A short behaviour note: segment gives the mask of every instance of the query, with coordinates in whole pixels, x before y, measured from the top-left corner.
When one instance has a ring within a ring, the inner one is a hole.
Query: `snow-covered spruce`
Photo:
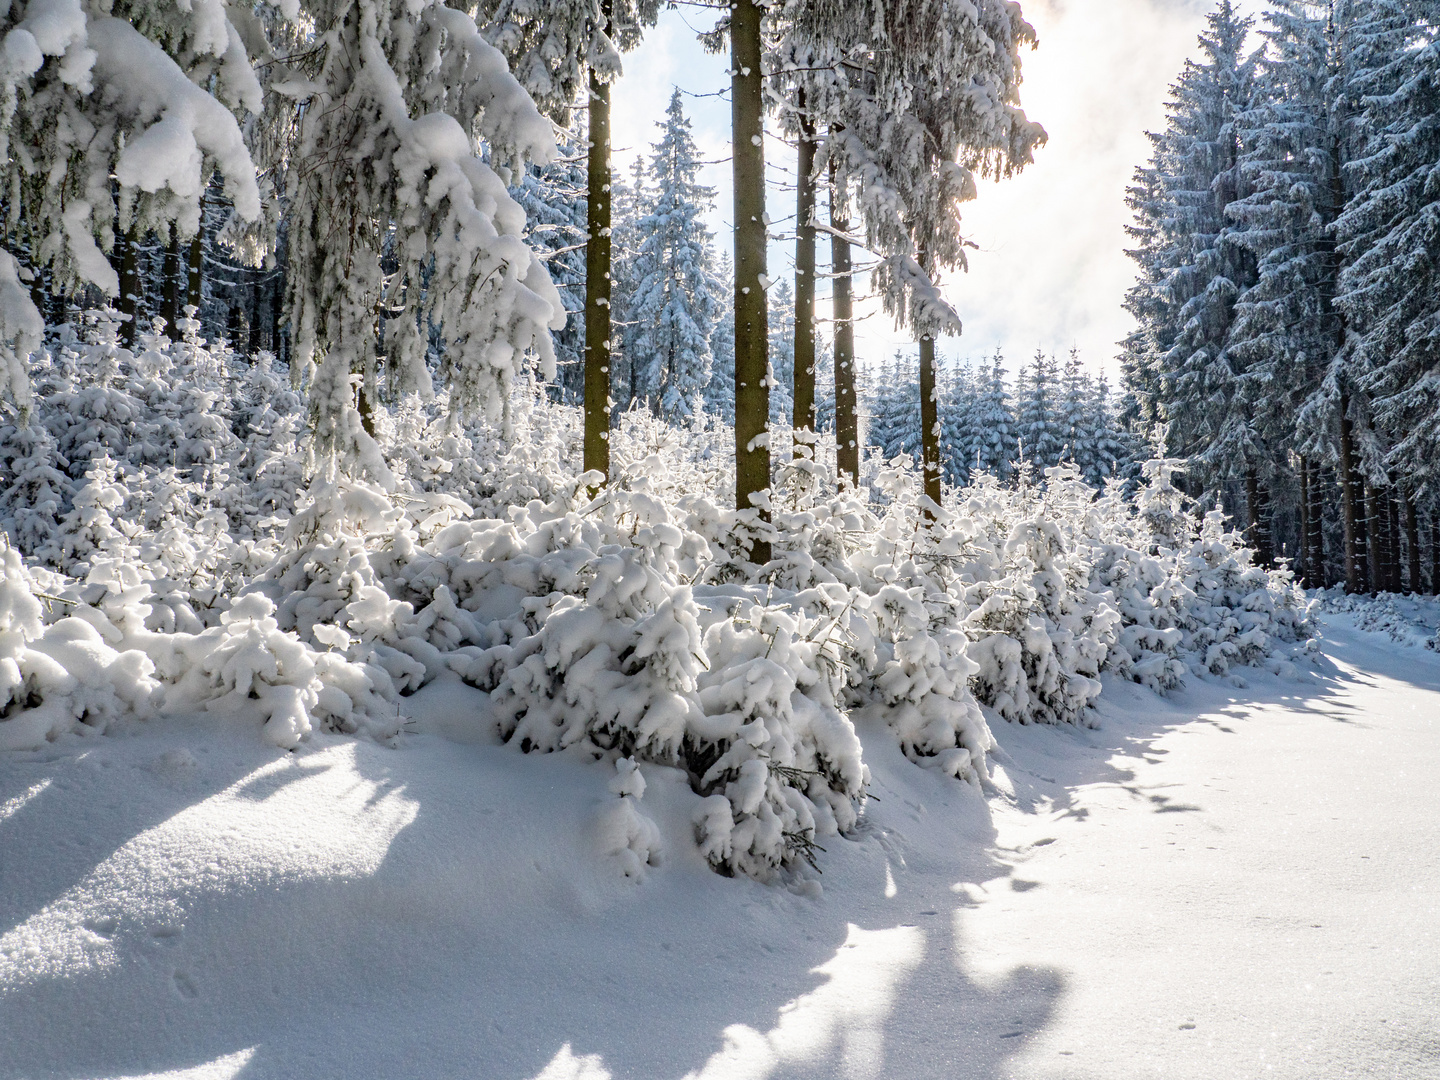
[[[199,338],[191,319],[180,342],[148,333],[133,351],[117,341],[114,319],[102,311],[88,326],[62,330],[31,364],[37,407],[0,430],[0,519],[31,562],[7,555],[9,691],[0,728],[5,746],[26,746],[159,711],[233,718],[291,746],[318,728],[389,739],[403,724],[404,695],[437,678],[460,678],[488,692],[495,732],[520,750],[576,752],[682,768],[697,796],[696,841],[718,870],[766,878],[815,856],[827,837],[856,825],[867,777],[852,723],[885,724],[912,761],[978,782],[993,742],[983,708],[1006,720],[1085,723],[1106,671],[1164,691],[1192,675],[1231,676],[1241,664],[1281,664],[1310,633],[1305,600],[1282,571],[1263,571],[1217,514],[1199,525],[1171,479],[1174,463],[1152,462],[1133,496],[1117,482],[1098,494],[1065,465],[1008,486],[985,476],[950,494],[938,523],[922,518],[919,477],[908,456],[868,458],[858,491],[833,490],[833,447],[782,466],[776,480],[769,566],[744,562],[754,524],[729,510],[731,443],[726,427],[697,414],[680,430],[645,412],[626,413],[612,435],[615,469],[608,491],[592,503],[579,470],[579,412],[522,392],[511,403],[513,440],[482,423],[457,424],[443,394],[377,415],[377,439],[393,491],[360,480],[303,477],[297,440],[305,406],[271,356],[248,359]],[[605,833],[618,858],[637,875],[660,856],[633,793],[620,792]]]

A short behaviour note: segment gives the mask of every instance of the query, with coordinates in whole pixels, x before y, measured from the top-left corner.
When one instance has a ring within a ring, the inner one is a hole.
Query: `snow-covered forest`
[[[1165,424],[1165,452],[1187,458],[1189,490],[1237,506],[1261,560],[1286,554],[1311,586],[1342,584],[1350,591],[1436,591],[1440,575],[1440,514],[1435,463],[1440,411],[1435,375],[1440,289],[1435,278],[1439,63],[1432,6],[1379,0],[1323,4],[1279,0],[1256,21],[1225,1],[1211,16],[1199,52],[1172,87],[1167,127],[1151,136],[1154,152],[1129,189],[1139,279],[1125,301],[1139,326],[1123,347],[1125,383],[1134,399],[1132,422]]]
[[[819,903],[827,869],[846,879],[850,846],[892,843],[875,808],[922,790],[964,816],[1014,786],[1022,727],[1086,741],[1108,709],[1168,713],[1205,694],[1310,684],[1325,673],[1324,619],[1395,631],[1420,654],[1438,649],[1424,601],[1363,595],[1434,592],[1440,573],[1436,387],[1437,11],[1428,3],[1276,0],[1257,23],[1223,2],[1172,90],[1167,123],[1129,193],[1138,281],[1125,300],[1139,327],[1119,348],[1119,383],[1074,348],[970,355],[947,289],[982,261],[961,216],[979,188],[1032,167],[1048,136],[1023,105],[1023,66],[1038,40],[1018,5],[1000,0],[750,0],[690,7],[707,47],[727,57],[734,233],[712,233],[715,198],[679,88],[628,170],[612,161],[611,100],[625,92],[624,60],[657,25],[659,0],[160,2],[16,0],[2,11],[0,330],[0,778],[108,745],[167,746],[145,774],[181,792],[210,767],[205,745],[251,760],[410,770],[419,791],[479,745],[473,776],[516,788],[493,833],[537,854],[586,838],[575,881],[597,872],[633,891],[701,867],[707,884]],[[69,924],[43,903],[0,925],[0,1019],[67,966]],[[98,944],[73,971],[105,969],[130,914],[95,915],[121,885],[69,900]],[[860,363],[853,334],[860,307],[889,320],[910,344],[879,364]],[[7,822],[50,788],[0,786],[0,845]],[[11,1044],[23,1076],[49,1067],[29,1034]],[[558,1052],[544,1078],[610,1077]],[[766,138],[794,147],[795,170],[777,184]],[[194,966],[168,972],[179,999],[202,997]],[[20,885],[0,848],[0,901]]]

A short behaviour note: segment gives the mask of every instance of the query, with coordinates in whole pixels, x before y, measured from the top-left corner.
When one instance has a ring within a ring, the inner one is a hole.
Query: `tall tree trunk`
[[[584,417],[583,468],[601,473],[603,483],[609,480],[610,460],[611,332],[612,241],[611,124],[610,87],[591,71],[589,85],[587,172],[587,216],[585,333],[583,381]],[[603,0],[601,12],[602,29],[609,31],[612,12],[612,0]]]
[[[1414,500],[1408,489],[1401,487],[1401,495],[1403,500],[1405,537],[1408,550],[1407,583],[1407,591],[1418,594],[1423,591],[1420,568],[1421,564],[1421,556],[1417,515]]]
[[[1306,570],[1309,574],[1308,585],[1313,588],[1325,587],[1330,584],[1328,576],[1325,555],[1323,509],[1323,484],[1321,467],[1318,462],[1310,462],[1309,467],[1310,474],[1309,493],[1309,510],[1307,518],[1308,534],[1308,546],[1313,562],[1313,573]]]
[[[941,505],[942,495],[938,409],[936,383],[935,340],[932,334],[923,334],[919,341],[920,361],[921,435],[924,493],[937,509]],[[933,520],[935,516],[933,508],[926,507],[926,517]]]
[[[1366,565],[1369,591],[1372,595],[1383,591],[1385,582],[1383,574],[1382,557],[1382,540],[1376,492],[1372,483],[1368,479],[1363,481],[1364,516],[1366,540]]]
[[[172,339],[178,339],[179,335],[177,327],[181,312],[180,296],[181,286],[181,250],[176,226],[172,223],[169,227],[169,232],[163,262],[163,305],[162,316],[165,320],[169,334]]]
[[[251,275],[252,279],[249,294],[249,333],[247,345],[248,354],[252,357],[260,350],[261,342],[262,313],[261,306],[261,281],[258,272]]]
[[[1255,552],[1257,561],[1260,565],[1268,567],[1273,565],[1274,555],[1266,520],[1266,493],[1260,481],[1257,470],[1252,467],[1247,469],[1244,480],[1246,497],[1248,542]]]
[[[1357,505],[1359,500],[1353,448],[1353,427],[1348,415],[1348,397],[1342,393],[1341,399],[1339,480],[1342,493],[1342,519],[1344,543],[1344,570],[1346,591],[1353,594],[1362,591],[1359,539],[1360,518]]]
[[[196,308],[195,317],[199,318],[199,312],[203,299],[203,267],[204,249],[202,228],[191,241],[188,258],[186,305]]]
[[[135,349],[138,339],[140,303],[138,227],[133,225],[124,237],[120,263],[118,311],[126,317],[121,330],[121,342],[128,349]]]
[[[1386,516],[1388,559],[1387,589],[1397,594],[1403,591],[1401,564],[1402,560],[1402,530],[1398,490],[1393,484],[1382,491]]]
[[[1430,536],[1430,569],[1429,592],[1433,595],[1440,594],[1440,509],[1432,509],[1431,513]]]
[[[1310,544],[1311,537],[1310,524],[1310,470],[1309,463],[1303,456],[1299,462],[1298,476],[1300,491],[1300,533],[1299,540],[1298,577],[1302,584],[1312,588],[1315,578],[1313,563],[1313,556]]]
[[[768,325],[766,286],[767,233],[765,219],[765,191],[761,62],[761,8],[756,0],[734,0],[731,10],[732,116],[732,161],[734,196],[735,310],[736,510],[757,508],[762,522],[769,522],[767,495],[770,487]],[[758,538],[752,542],[750,561],[764,565],[770,558],[770,541]]]
[[[813,121],[805,114],[805,98],[802,90],[798,98],[800,136],[797,151],[797,231],[794,297],[795,301],[795,329],[792,427],[794,432],[794,452],[796,457],[813,457],[816,441],[815,387],[816,355],[814,310],[815,306],[816,232],[813,220],[816,198],[813,170],[815,153]]]
[[[848,234],[850,224],[843,194],[837,191],[835,171],[832,167],[830,223],[835,232],[831,237],[832,298],[834,333],[835,427],[837,451],[837,482],[847,477],[852,488],[858,486],[859,457],[858,407],[854,368],[854,334],[850,243],[839,234]]]

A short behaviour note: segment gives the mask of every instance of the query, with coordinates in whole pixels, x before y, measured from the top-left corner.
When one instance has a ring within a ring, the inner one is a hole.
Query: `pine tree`
[[[1060,413],[1058,368],[1054,357],[1038,349],[1030,367],[1024,370],[1017,390],[1016,435],[1025,461],[1038,471],[1058,464],[1064,451],[1063,430]]]
[[[1149,136],[1154,147],[1150,167],[1138,171],[1127,200],[1137,217],[1131,233],[1141,244],[1129,253],[1141,266],[1140,279],[1127,295],[1126,306],[1141,325],[1127,342],[1126,380],[1148,418],[1157,414],[1166,422],[1169,452],[1201,460],[1212,474],[1223,474],[1238,455],[1255,453],[1240,384],[1241,371],[1229,345],[1237,298],[1254,281],[1254,254],[1243,243],[1228,210],[1244,193],[1240,161],[1242,150],[1237,118],[1253,105],[1256,57],[1245,52],[1250,20],[1238,15],[1228,0],[1223,0],[1199,38],[1202,60],[1188,62],[1171,90],[1166,130]]]
[[[1372,0],[1352,36],[1359,69],[1353,79],[1363,108],[1358,123],[1362,139],[1346,171],[1354,192],[1335,224],[1342,263],[1336,305],[1347,320],[1357,387],[1368,399],[1376,426],[1383,432],[1386,468],[1405,479],[1408,492],[1434,488],[1440,476],[1440,391],[1432,377],[1440,358],[1440,278],[1436,252],[1440,252],[1440,45],[1435,36],[1436,6],[1403,3],[1398,0]]]
[[[7,6],[0,18],[7,58],[0,75],[0,182],[7,203],[9,244],[41,276],[29,298],[19,286],[6,290],[0,336],[22,347],[35,344],[21,327],[40,321],[44,286],[54,293],[71,294],[90,286],[115,299],[126,322],[121,334],[129,346],[137,340],[143,247],[150,233],[169,235],[172,224],[187,240],[198,232],[203,194],[212,173],[223,177],[234,211],[232,237],[239,243],[247,225],[258,226],[262,218],[262,195],[255,166],[237,118],[260,112],[263,93],[242,38],[224,2],[197,7],[134,2],[59,5],[33,0]],[[16,395],[13,372],[0,386]],[[13,276],[0,266],[0,287]]]
[[[1002,479],[1009,479],[1019,454],[1017,421],[1005,380],[1004,359],[998,347],[991,359],[990,368],[977,408],[976,426],[978,430],[974,460],[979,470]]]
[[[587,181],[584,400],[584,467],[608,478],[610,462],[608,443],[612,394],[612,247],[610,85],[622,74],[618,49],[634,48],[645,27],[655,22],[659,0],[494,0],[484,11],[489,38],[498,44],[527,88],[559,124],[569,124],[569,111],[587,80]]]
[[[432,325],[444,339],[439,374],[449,384],[451,408],[461,415],[501,420],[528,352],[536,354],[547,377],[553,376],[554,353],[550,333],[565,326],[564,307],[542,264],[521,239],[525,214],[504,189],[527,161],[548,165],[557,155],[551,127],[469,15],[435,1],[395,6],[384,0],[318,0],[307,10],[323,40],[272,67],[272,79],[298,88],[301,109],[284,145],[289,223],[288,315],[294,336],[292,371],[310,376],[312,434],[317,455],[378,476],[386,472],[367,428],[385,395],[431,392],[432,376],[426,362]],[[385,329],[382,386],[379,331],[383,316]]]
[[[1062,399],[1059,406],[1059,420],[1063,444],[1062,459],[1072,462],[1083,476],[1092,477],[1096,474],[1093,392],[1089,379],[1080,364],[1078,349],[1071,348],[1062,375]]]
[[[544,167],[530,165],[511,193],[527,214],[525,240],[543,261],[566,309],[567,321],[564,329],[553,334],[556,362],[556,388],[559,400],[569,404],[583,404],[584,383],[584,313],[586,214],[586,178],[580,155],[581,141],[578,137],[560,146],[560,159]]]
[[[661,140],[653,146],[650,174],[655,190],[650,208],[634,225],[639,244],[634,272],[638,280],[627,310],[635,323],[634,345],[644,366],[643,387],[653,411],[671,420],[689,415],[695,399],[710,382],[710,339],[719,304],[711,289],[711,235],[701,219],[713,200],[713,189],[698,184],[699,160],[678,88],[672,93]]]
[[[773,429],[790,427],[794,411],[796,311],[793,292],[789,282],[782,279],[769,292],[769,317],[770,337],[769,354],[771,371],[770,388],[771,423]]]
[[[735,420],[734,377],[735,368],[733,303],[725,287],[733,278],[733,266],[728,253],[721,253],[712,280],[712,290],[720,305],[709,343],[712,357],[711,378],[703,393],[706,410],[722,419],[726,425],[733,425]]]

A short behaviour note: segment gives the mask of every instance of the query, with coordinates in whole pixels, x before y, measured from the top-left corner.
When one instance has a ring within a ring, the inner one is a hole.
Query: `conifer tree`
[[[1016,418],[1016,435],[1025,460],[1038,471],[1058,464],[1064,451],[1063,430],[1060,412],[1060,389],[1057,365],[1053,356],[1038,348],[1030,367],[1023,370],[1017,393]]]
[[[979,469],[1003,480],[1010,477],[1019,452],[1016,417],[1005,380],[1004,359],[1001,350],[997,348],[991,359],[989,368],[977,409],[977,441],[975,445],[975,461]]]
[[[634,324],[634,344],[644,368],[643,385],[653,411],[671,420],[689,415],[695,399],[711,381],[710,339],[719,304],[712,291],[711,235],[701,219],[713,198],[713,189],[698,184],[699,160],[678,88],[672,93],[661,140],[653,146],[650,175],[655,190],[648,209],[634,225],[639,246],[633,272],[637,281],[626,311]]]

